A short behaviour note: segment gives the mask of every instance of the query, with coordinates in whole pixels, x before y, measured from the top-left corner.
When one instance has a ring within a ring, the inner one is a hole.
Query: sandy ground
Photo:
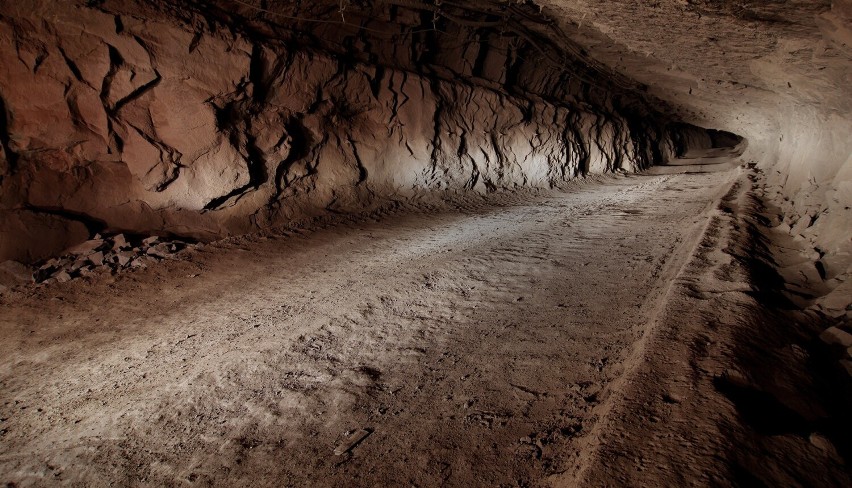
[[[692,255],[669,289],[663,307],[628,362],[629,373],[620,378],[603,410],[579,476],[559,478],[563,486],[653,486],[852,487],[852,417],[852,381],[836,360],[837,352],[816,337],[828,326],[838,321],[808,304],[820,301],[824,285],[817,275],[813,250],[779,226],[779,210],[760,198],[766,185],[762,171],[743,169],[713,212]]]
[[[610,457],[634,460],[612,452],[611,432],[639,427],[624,422],[627,393],[648,384],[634,378],[648,356],[667,355],[667,346],[653,337],[680,277],[740,172],[725,172],[620,176],[588,183],[566,192],[497,195],[445,211],[400,212],[310,231],[224,241],[147,270],[23,291],[1,298],[0,327],[5,349],[0,362],[0,481],[18,486],[65,484],[73,485],[386,486],[502,486],[608,484],[626,477],[617,469],[606,475]],[[680,402],[679,394],[661,398],[665,406]]]

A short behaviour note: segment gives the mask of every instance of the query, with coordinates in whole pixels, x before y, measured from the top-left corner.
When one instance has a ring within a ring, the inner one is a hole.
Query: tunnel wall
[[[776,129],[745,156],[758,163],[768,175],[768,181],[775,193],[772,200],[780,206],[785,226],[789,226],[789,233],[796,238],[804,240],[817,251],[827,279],[849,274],[852,270],[852,138],[852,118],[837,112],[830,112],[813,107],[800,106],[778,122]]]
[[[484,192],[528,186],[551,187],[587,174],[640,170],[673,154],[670,129],[663,120],[625,107],[616,99],[601,95],[552,97],[507,87],[508,57],[491,61],[502,65],[488,83],[476,84],[431,70],[414,71],[366,63],[308,47],[279,42],[263,42],[239,32],[213,25],[201,30],[170,20],[114,14],[72,3],[24,3],[5,6],[0,23],[0,227],[0,260],[36,261],[101,231],[169,234],[208,239],[329,212],[346,212],[426,191],[467,190]]]

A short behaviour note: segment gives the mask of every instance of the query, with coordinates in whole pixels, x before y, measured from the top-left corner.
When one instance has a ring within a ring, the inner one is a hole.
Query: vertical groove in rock
[[[10,117],[2,93],[0,93],[0,146],[2,148],[7,164],[5,171],[8,174],[12,173],[16,170],[19,157],[16,151],[12,148],[10,143],[9,122]]]

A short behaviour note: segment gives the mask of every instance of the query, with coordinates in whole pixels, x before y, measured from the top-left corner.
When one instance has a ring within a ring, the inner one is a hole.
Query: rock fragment
[[[92,264],[96,266],[100,266],[103,264],[104,260],[104,253],[99,251],[88,256],[88,260]]]
[[[837,327],[831,327],[827,329],[819,336],[822,341],[829,345],[835,345],[840,346],[846,349],[852,347],[852,334],[849,333]]]
[[[70,274],[66,271],[64,270],[60,270],[53,274],[52,278],[56,280],[58,282],[63,283],[71,280],[72,278]]]
[[[358,429],[334,449],[334,455],[341,456],[351,451],[373,433],[372,429]]]
[[[158,257],[163,258],[168,258],[172,257],[172,253],[170,252],[169,245],[165,243],[160,243],[147,249],[146,253],[149,255]]]
[[[131,251],[124,251],[116,254],[115,258],[115,262],[121,267],[123,267],[127,265],[135,255],[135,253]]]
[[[91,254],[104,244],[104,239],[93,239],[84,242],[72,247],[67,250],[67,254],[78,255],[83,255],[85,256]]]
[[[130,247],[124,235],[122,234],[118,234],[113,237],[113,241],[112,250],[115,251],[119,251],[124,249]]]
[[[841,317],[846,315],[847,310],[852,304],[852,280],[842,283],[829,293],[817,301],[824,310],[828,312],[828,315],[835,317]]]

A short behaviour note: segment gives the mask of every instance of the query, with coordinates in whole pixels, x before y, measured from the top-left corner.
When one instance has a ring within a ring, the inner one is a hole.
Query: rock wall
[[[26,1],[3,5],[0,26],[0,259],[31,261],[49,256],[98,232],[150,233],[208,239],[328,212],[352,211],[391,198],[406,198],[423,191],[470,190],[485,192],[527,186],[552,186],[591,173],[640,170],[673,154],[672,128],[642,100],[614,90],[601,78],[602,89],[518,54],[531,47],[527,40],[492,40],[477,29],[458,28],[452,39],[471,37],[475,50],[459,53],[457,46],[414,34],[392,43],[368,43],[333,32],[308,43],[297,33],[261,32],[246,19],[239,22],[188,6],[175,13],[173,5],[155,3]],[[346,49],[330,49],[325,44],[338,35],[345,42]],[[389,12],[388,25],[406,27],[398,12]]]
[[[833,113],[806,107],[799,107],[797,111],[783,122],[770,140],[757,147],[766,148],[764,152],[748,154],[768,173],[769,193],[768,198],[780,207],[783,228],[796,239],[804,241],[813,249],[825,279],[830,280],[839,277],[842,282],[852,275],[852,139],[848,138],[852,130],[852,117],[841,113]]]
[[[770,186],[767,197],[783,211],[783,224],[794,237],[810,244],[829,277],[852,276],[852,140],[849,136],[852,131],[852,0],[824,0],[820,1],[658,0],[649,3],[630,0],[535,0],[563,27],[562,31],[599,61],[650,87],[647,92],[667,100],[679,119],[698,125],[722,128],[747,137],[748,147],[742,158],[766,172]]]

